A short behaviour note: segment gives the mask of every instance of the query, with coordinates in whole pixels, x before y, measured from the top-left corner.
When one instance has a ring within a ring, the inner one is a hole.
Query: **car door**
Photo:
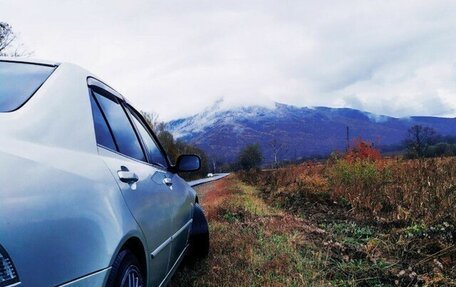
[[[100,154],[116,180],[128,206],[143,232],[147,241],[147,247],[152,258],[148,274],[154,287],[162,282],[168,271],[171,246],[170,241],[172,230],[171,226],[172,222],[171,217],[173,206],[173,199],[170,195],[164,180],[167,175],[166,170],[148,163],[146,153],[136,132],[122,104],[122,100],[111,93],[94,86],[91,90],[92,109],[94,114],[95,128]]]
[[[172,181],[172,185],[173,189],[172,194],[174,205],[172,213],[172,227],[173,239],[170,260],[170,265],[173,266],[180,260],[187,245],[192,223],[194,199],[191,194],[189,185],[181,178],[176,174],[168,174],[168,175]]]
[[[171,232],[172,236],[171,245],[170,270],[180,258],[187,244],[192,220],[192,213],[194,200],[191,195],[190,188],[186,182],[175,173],[168,171],[165,173],[167,188],[167,193],[171,199],[172,206],[169,210],[171,217]],[[149,161],[155,165],[162,166],[166,164],[164,154],[161,150],[160,146],[140,114],[132,107],[128,105],[127,110],[139,134],[143,141]]]

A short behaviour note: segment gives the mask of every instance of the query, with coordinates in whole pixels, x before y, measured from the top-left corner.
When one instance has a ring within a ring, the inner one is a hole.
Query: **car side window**
[[[101,145],[112,150],[116,151],[117,149],[116,145],[113,138],[109,127],[96,101],[94,97],[91,94],[90,97],[93,118],[95,131],[97,144]]]
[[[135,111],[130,107],[128,107],[127,110],[134,123],[142,139],[145,146],[149,161],[152,164],[158,165],[162,167],[166,168],[168,164],[165,158],[157,144],[145,126],[145,125],[138,115],[136,111]]]
[[[115,97],[108,97],[94,91],[92,91],[101,108],[111,129],[114,138],[119,152],[130,157],[146,162],[146,158],[143,151],[138,138],[122,106]]]

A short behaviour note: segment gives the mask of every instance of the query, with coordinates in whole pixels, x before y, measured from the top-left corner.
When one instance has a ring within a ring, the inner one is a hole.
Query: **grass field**
[[[385,160],[374,162],[346,162],[338,160],[324,164],[306,164],[269,171],[237,175],[197,188],[209,220],[211,235],[211,250],[208,258],[201,262],[186,262],[174,277],[171,286],[456,286],[455,204],[456,172],[456,158],[417,161]]]

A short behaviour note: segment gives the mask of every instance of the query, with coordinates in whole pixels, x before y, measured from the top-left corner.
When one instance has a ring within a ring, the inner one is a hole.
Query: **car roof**
[[[124,101],[130,105],[131,104],[125,97],[110,86],[102,81],[97,77],[91,73],[80,66],[69,63],[62,63],[45,60],[29,58],[17,57],[8,57],[0,56],[0,62],[25,63],[43,65],[51,66],[56,67],[60,66],[69,65],[76,67],[83,70],[87,73],[88,77],[88,85],[96,85],[112,94],[112,95],[117,97]]]
[[[51,61],[37,59],[18,57],[8,57],[0,56],[0,61],[10,62],[25,63],[36,64],[52,66],[59,66],[60,64],[59,62],[55,62]]]

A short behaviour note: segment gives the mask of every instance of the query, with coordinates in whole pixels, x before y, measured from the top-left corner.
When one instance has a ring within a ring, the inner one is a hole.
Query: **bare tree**
[[[424,157],[428,148],[432,143],[436,136],[435,130],[429,127],[424,126],[420,125],[415,125],[410,127],[408,131],[408,135],[405,141],[408,151],[411,156]]]
[[[33,52],[30,52],[25,49],[23,44],[17,42],[17,36],[14,32],[11,25],[5,22],[0,22],[0,56],[18,57],[23,56],[29,56],[33,54]]]
[[[0,56],[2,56],[6,55],[5,51],[13,42],[16,38],[15,34],[13,32],[11,27],[8,23],[2,22],[0,22]]]
[[[283,142],[279,142],[275,137],[272,142],[271,140],[270,146],[272,150],[273,158],[274,162],[273,163],[273,168],[278,168],[279,166],[279,162],[280,154],[287,152],[286,147],[286,146]]]

